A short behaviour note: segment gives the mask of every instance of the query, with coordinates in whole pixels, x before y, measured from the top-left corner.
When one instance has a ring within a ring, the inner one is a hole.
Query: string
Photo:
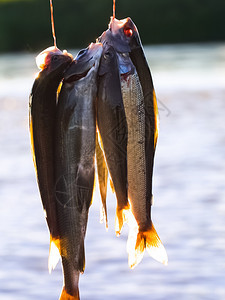
[[[115,14],[116,4],[116,0],[113,0],[113,19],[115,19]]]
[[[54,47],[57,48],[56,43],[55,27],[54,24],[53,9],[53,7],[52,0],[50,0],[51,15],[51,21],[52,29],[52,33],[54,41]]]

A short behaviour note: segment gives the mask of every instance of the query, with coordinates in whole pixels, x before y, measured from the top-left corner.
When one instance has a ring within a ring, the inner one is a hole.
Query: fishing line
[[[54,47],[57,48],[56,43],[55,27],[54,24],[53,9],[53,7],[52,0],[50,0],[50,4],[51,14],[51,18],[52,32],[53,37],[54,41]]]
[[[113,19],[115,19],[115,15],[116,5],[116,0],[113,0]]]

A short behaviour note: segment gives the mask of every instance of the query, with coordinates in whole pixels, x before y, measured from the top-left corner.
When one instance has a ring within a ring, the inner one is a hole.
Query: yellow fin
[[[115,224],[115,228],[116,236],[120,236],[121,231],[124,224],[124,223],[128,223],[128,221],[130,218],[130,216],[132,213],[129,206],[125,207],[127,208],[121,209],[120,210],[117,206],[116,213]]]
[[[108,223],[107,212],[105,208],[101,202],[100,211],[100,223],[103,223],[104,221],[105,225],[106,231],[108,231]]]
[[[77,291],[77,295],[71,296],[73,295],[68,294],[65,289],[64,287],[63,289],[59,300],[80,300],[79,293],[79,291]]]
[[[165,249],[152,223],[151,225],[151,229],[145,232],[140,232],[137,227],[132,227],[131,226],[127,244],[128,260],[129,267],[132,269],[141,262],[142,259],[144,255],[144,252],[145,248],[151,257],[167,266],[168,262],[168,257]]]
[[[61,81],[58,87],[57,92],[57,97],[58,97],[62,88],[62,81]]]
[[[29,115],[29,122],[30,138],[31,150],[34,166],[36,175],[37,177],[37,171],[36,160],[35,151],[34,144],[33,129],[33,123],[31,113]]]
[[[152,223],[152,227],[151,230],[145,233],[144,233],[146,240],[146,249],[149,255],[159,262],[164,263],[162,264],[167,265],[168,263],[168,257],[165,249],[154,227]]]
[[[97,138],[97,144],[98,142],[99,146],[103,152],[104,154],[104,149],[102,140],[99,129],[98,130],[98,126],[97,125],[96,132],[97,130],[97,135],[96,140]]]
[[[129,267],[132,269],[138,264],[140,263],[144,255],[145,245],[144,240],[140,237],[139,232],[139,230],[137,222],[133,214],[131,213],[129,216],[128,222],[127,222],[130,228],[127,242],[128,262]],[[135,246],[138,244],[138,247]]]
[[[157,141],[158,137],[159,125],[159,117],[158,110],[157,101],[156,97],[155,90],[153,90],[153,106],[155,118],[155,125],[154,140],[154,148],[156,148]]]
[[[110,186],[113,193],[115,193],[115,190],[113,182],[111,178],[110,179]]]
[[[131,269],[133,269],[136,265],[140,263],[143,258],[144,254],[145,247],[144,240],[140,239],[137,249],[136,246],[138,235],[138,226],[137,226],[135,227],[130,228],[127,244],[128,260],[128,264]]]
[[[59,251],[60,247],[60,241],[59,239],[55,239],[50,236],[50,244],[49,253],[48,266],[49,272],[50,274],[52,270],[54,270],[60,258],[60,253]]]

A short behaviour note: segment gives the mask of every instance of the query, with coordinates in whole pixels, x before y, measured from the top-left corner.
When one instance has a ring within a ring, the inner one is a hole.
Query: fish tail
[[[50,242],[49,251],[48,266],[49,272],[50,274],[52,270],[54,270],[60,258],[60,240],[56,238],[53,238],[51,234],[50,237]]]
[[[66,258],[62,256],[62,260],[64,279],[64,286],[62,290],[61,296],[60,296],[59,300],[80,300],[79,291],[79,281],[80,271],[76,268],[75,268],[73,263],[69,258],[69,260]]]
[[[71,295],[66,291],[65,286],[62,290],[62,292],[59,300],[80,300],[79,293],[79,289],[76,290],[74,294],[75,295]]]
[[[126,224],[129,217],[130,212],[131,214],[130,207],[128,206],[122,209],[117,206],[116,212],[115,225],[115,231],[117,236],[120,236],[121,231],[125,222]]]
[[[165,249],[154,227],[153,223],[151,223],[150,229],[149,229],[145,231],[141,231],[137,228],[139,227],[133,228],[131,228],[128,239],[127,249],[128,253],[128,263],[130,268],[133,269],[137,264],[141,262],[142,258],[143,258],[145,249],[146,249],[149,255],[156,260],[166,265],[168,264],[168,257]]]

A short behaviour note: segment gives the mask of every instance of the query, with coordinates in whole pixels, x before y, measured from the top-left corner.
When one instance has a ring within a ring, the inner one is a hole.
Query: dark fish
[[[54,187],[54,164],[53,162],[54,156],[53,152],[54,148],[54,136],[55,118],[57,95],[57,90],[61,80],[63,79],[63,73],[72,61],[72,56],[65,51],[63,52],[56,48],[50,47],[39,54],[36,60],[38,65],[41,70],[38,75],[33,85],[29,101],[29,119],[31,142],[34,163],[40,192],[43,206],[46,214],[46,218],[50,233],[51,238],[50,249],[50,254],[53,245],[52,242],[57,243],[59,235],[58,231]],[[54,267],[50,255],[49,260],[49,270]]]
[[[106,31],[99,39],[103,44],[103,54],[100,62],[99,73],[98,95],[97,102],[97,121],[98,127],[101,137],[109,171],[113,182],[117,199],[117,206],[115,228],[117,236],[120,233],[126,218],[126,211],[129,210],[129,206],[127,194],[127,125],[121,90],[120,78],[117,55],[115,49],[107,43],[108,38]]]
[[[95,170],[95,150],[96,128],[96,113],[95,109],[97,89],[97,73],[100,59],[102,52],[102,44],[92,44],[86,49],[80,51],[72,64],[65,74],[62,88],[59,97],[57,111],[55,137],[55,161],[56,177],[55,190],[57,202],[57,210],[59,223],[60,243],[60,253],[62,258],[62,262],[64,275],[64,287],[60,299],[79,299],[79,275],[84,272],[85,264],[84,240],[85,236],[88,217],[88,213],[92,198]]]
[[[158,116],[157,103],[151,75],[142,47],[137,29],[131,19],[118,20],[112,18],[109,26],[108,35],[109,42],[116,51],[119,64],[121,87],[126,118],[128,131],[127,138],[127,166],[128,196],[134,218],[132,223],[128,240],[129,265],[132,268],[142,260],[145,248],[151,256],[162,263],[167,264],[168,260],[166,252],[153,225],[151,218],[152,192],[152,179],[155,149],[158,135]]]

